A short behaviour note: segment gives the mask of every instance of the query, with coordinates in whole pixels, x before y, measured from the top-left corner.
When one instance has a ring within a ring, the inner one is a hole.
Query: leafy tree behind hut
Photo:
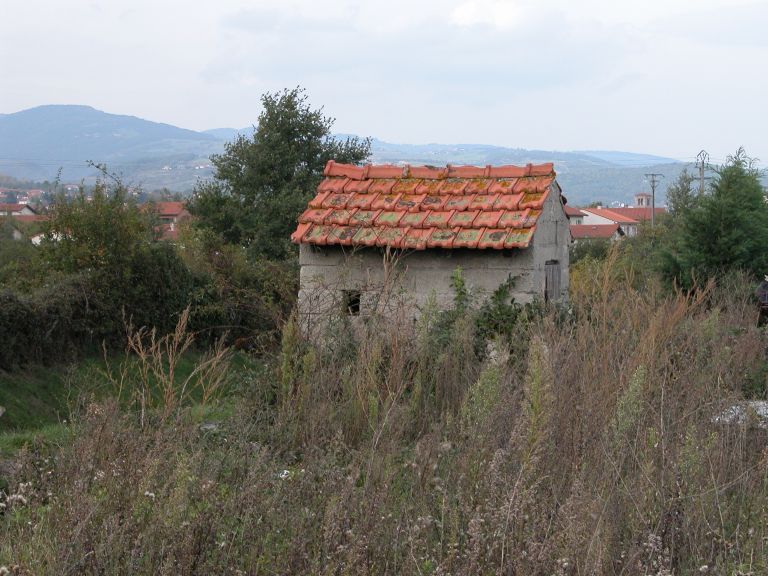
[[[250,138],[242,135],[226,145],[224,154],[212,156],[215,173],[213,180],[199,185],[190,203],[190,210],[198,219],[198,225],[220,234],[226,242],[248,246],[252,255],[276,259],[287,259],[293,252],[289,237],[295,227],[296,219],[314,193],[327,161],[333,159],[339,162],[360,163],[370,156],[370,140],[353,137],[339,140],[330,134],[335,119],[323,115],[323,108],[312,109],[304,89],[295,88],[262,95],[263,110],[258,119],[258,125]]]

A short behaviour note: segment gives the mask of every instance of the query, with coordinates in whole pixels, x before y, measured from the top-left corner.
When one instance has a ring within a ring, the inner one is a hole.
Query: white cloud
[[[521,8],[515,0],[467,0],[455,7],[451,13],[451,21],[455,24],[462,26],[486,25],[500,29],[507,29],[515,27],[521,22],[522,12]]]

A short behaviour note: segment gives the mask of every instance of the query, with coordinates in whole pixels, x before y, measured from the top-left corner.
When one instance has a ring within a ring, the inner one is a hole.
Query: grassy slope
[[[13,430],[27,430],[58,422],[67,418],[67,399],[70,389],[67,383],[68,368],[62,367],[50,367],[34,366],[21,371],[10,373],[0,373],[0,405],[6,409],[6,413],[0,418],[0,433]]]
[[[39,439],[43,441],[56,443],[67,435],[66,422],[69,418],[70,410],[76,403],[118,396],[118,388],[104,376],[106,366],[102,358],[90,358],[69,366],[31,366],[15,372],[0,372],[0,405],[7,410],[0,420],[0,457],[12,454],[24,445]],[[189,354],[180,361],[177,370],[177,380],[181,381],[189,375],[200,356]],[[232,368],[235,372],[244,368],[249,362],[243,355],[235,355],[232,360]],[[109,361],[109,368],[116,371],[123,357],[115,357]],[[123,399],[129,394],[124,389]]]

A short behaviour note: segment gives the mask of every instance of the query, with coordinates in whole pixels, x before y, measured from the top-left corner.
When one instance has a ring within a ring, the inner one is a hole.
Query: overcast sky
[[[718,161],[743,144],[749,154],[768,162],[768,73],[768,3],[764,0],[218,0],[0,0],[2,35],[0,46],[0,114],[49,103],[87,104],[108,112],[126,114],[194,129],[249,126],[256,122],[262,92],[300,85],[307,89],[312,103],[336,118],[335,131],[368,135],[398,143],[484,143],[516,147],[562,150],[594,149],[634,151],[691,159],[703,147]]]

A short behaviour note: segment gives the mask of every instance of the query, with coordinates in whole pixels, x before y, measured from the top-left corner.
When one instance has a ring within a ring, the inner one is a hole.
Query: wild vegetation
[[[249,185],[228,180],[225,173],[197,199],[215,213],[184,233],[176,246],[156,243],[151,215],[137,209],[116,184],[104,184],[92,201],[77,198],[56,209],[47,243],[22,266],[11,256],[1,266],[0,330],[9,337],[0,348],[0,404],[52,379],[41,365],[75,353],[85,359],[56,385],[39,386],[37,402],[52,407],[26,419],[16,398],[13,419],[0,419],[0,574],[654,574],[760,574],[768,571],[768,459],[765,427],[746,401],[765,399],[768,357],[753,290],[760,267],[756,243],[742,242],[732,211],[761,222],[766,209],[750,162],[741,151],[722,168],[709,193],[698,197],[681,178],[672,218],[616,245],[581,247],[572,269],[569,303],[520,305],[510,299],[511,280],[485,301],[455,272],[455,303],[446,311],[429,305],[416,323],[374,316],[355,323],[340,313],[321,338],[307,341],[291,312],[295,290],[295,255],[286,243],[267,250],[245,224],[260,215],[246,211],[241,222],[229,218],[235,204],[296,211],[301,191],[287,178],[245,198]],[[239,172],[273,148],[266,136],[240,142]],[[273,95],[276,125],[282,113],[311,112],[299,91]],[[319,161],[301,182],[318,179]],[[716,238],[697,241],[701,226]]]

